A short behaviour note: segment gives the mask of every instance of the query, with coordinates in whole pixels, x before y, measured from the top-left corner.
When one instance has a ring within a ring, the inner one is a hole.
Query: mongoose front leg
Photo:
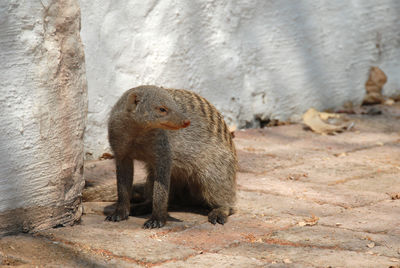
[[[155,156],[156,156],[154,164],[154,183],[153,187],[152,210],[152,214],[151,218],[144,223],[144,228],[148,229],[153,228],[159,228],[165,225],[168,215],[168,201],[170,184],[171,170],[171,166],[172,164],[170,147],[167,136],[164,131],[161,131],[157,141],[155,145]]]
[[[113,214],[106,217],[106,220],[115,222],[127,219],[129,215],[130,209],[130,197],[132,189],[133,175],[133,160],[129,157],[122,159],[116,159],[117,183],[118,200],[116,209]]]

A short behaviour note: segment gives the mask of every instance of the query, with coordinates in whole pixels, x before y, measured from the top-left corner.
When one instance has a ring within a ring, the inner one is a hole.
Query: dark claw
[[[217,211],[211,211],[208,217],[208,221],[214,225],[217,223],[221,224],[222,225],[227,222],[227,216],[224,214]]]
[[[160,228],[164,226],[165,224],[165,222],[155,219],[150,219],[148,220],[144,223],[144,224],[143,228],[145,229],[149,229]]]
[[[106,221],[118,222],[123,220],[127,219],[127,217],[125,218],[120,217],[119,215],[113,214],[114,215],[110,215],[105,218]]]
[[[215,225],[217,221],[216,218],[217,217],[211,217],[213,218],[209,218],[209,222],[213,224],[214,225]]]
[[[118,222],[124,220],[128,219],[128,214],[126,213],[120,213],[116,211],[114,213],[106,217],[105,220],[106,221]]]

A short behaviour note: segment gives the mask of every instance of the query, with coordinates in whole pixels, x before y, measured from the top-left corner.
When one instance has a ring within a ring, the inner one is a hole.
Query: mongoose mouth
[[[189,120],[185,120],[181,126],[168,124],[166,123],[160,123],[161,126],[166,129],[171,130],[179,130],[179,129],[188,127],[190,125],[190,121]]]

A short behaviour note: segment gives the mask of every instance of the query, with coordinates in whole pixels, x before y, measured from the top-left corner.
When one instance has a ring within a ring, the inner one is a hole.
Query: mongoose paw
[[[228,216],[224,213],[218,210],[212,210],[208,215],[208,221],[213,224],[216,225],[214,224],[218,223],[222,225],[227,222],[227,218]]]
[[[129,214],[123,210],[116,209],[114,213],[110,215],[105,218],[106,221],[110,221],[117,222],[128,219]]]
[[[148,220],[144,223],[144,224],[143,228],[146,229],[160,228],[164,226],[165,225],[165,221],[160,220],[152,218]]]

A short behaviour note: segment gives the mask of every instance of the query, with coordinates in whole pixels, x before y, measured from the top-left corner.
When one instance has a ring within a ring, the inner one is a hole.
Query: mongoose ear
[[[139,99],[137,95],[138,94],[132,93],[130,94],[129,95],[127,101],[127,105],[126,107],[128,111],[131,111],[135,109],[137,104],[139,103]]]

